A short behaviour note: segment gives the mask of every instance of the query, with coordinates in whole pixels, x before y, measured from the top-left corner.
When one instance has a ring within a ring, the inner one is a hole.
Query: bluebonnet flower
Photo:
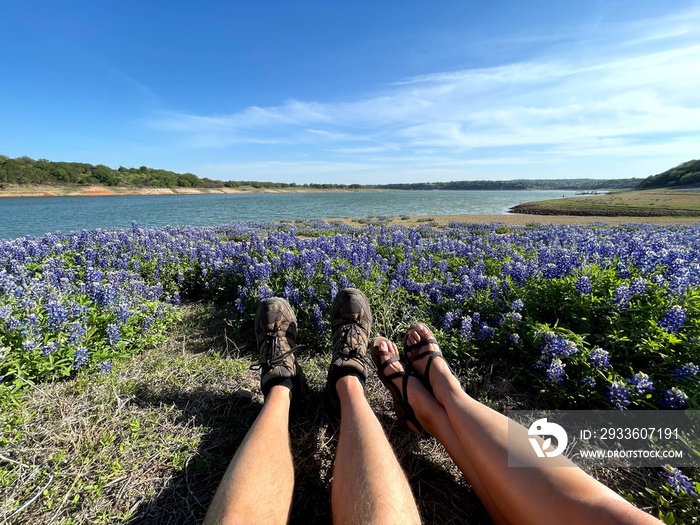
[[[517,299],[511,303],[511,310],[514,312],[521,312],[524,307],[524,303],[521,299]]]
[[[616,269],[619,277],[625,279],[629,278],[632,275],[626,265],[622,262],[618,262]]]
[[[79,321],[75,321],[70,324],[68,330],[68,343],[72,345],[82,342],[83,339],[86,334],[86,329]]]
[[[58,344],[54,341],[52,341],[42,346],[42,354],[43,356],[47,356],[54,352],[58,349]]]
[[[629,288],[632,294],[637,295],[643,296],[645,294],[647,287],[647,280],[643,278],[636,278],[631,281]]]
[[[482,324],[478,332],[477,331],[476,339],[481,341],[489,339],[495,335],[495,329],[491,327],[486,323],[482,323]]]
[[[84,347],[80,347],[74,351],[74,355],[73,368],[76,370],[83,366],[87,366],[89,357],[87,349]]]
[[[610,366],[609,357],[609,353],[601,348],[597,347],[592,350],[589,356],[588,361],[593,368],[598,369],[606,368]]]
[[[681,368],[671,370],[671,372],[674,376],[676,380],[680,381],[684,380],[689,379],[696,376],[700,373],[700,366],[695,365],[695,364],[691,362],[679,367]]]
[[[667,466],[662,474],[665,477],[668,484],[676,494],[686,494],[697,499],[699,496],[695,490],[695,487],[691,480],[677,468]]]
[[[511,313],[507,314],[507,318],[511,320],[515,323],[519,323],[522,322],[522,316],[520,313],[516,312],[509,312]]]
[[[670,333],[678,334],[679,330],[683,327],[687,319],[687,313],[685,309],[678,305],[675,305],[666,312],[662,320],[658,324],[661,328]]]
[[[676,387],[673,387],[664,392],[663,397],[660,401],[661,408],[668,409],[679,409],[687,407],[688,398],[686,394],[681,390]]]
[[[238,298],[234,300],[234,306],[236,310],[240,313],[244,313],[246,309],[243,300],[240,299],[242,298]],[[150,323],[147,325],[150,326]]]
[[[472,319],[472,325],[475,326],[480,326],[481,324],[481,316],[479,312],[474,312],[471,317]]]
[[[259,300],[263,300],[265,299],[272,298],[274,295],[273,291],[265,284],[261,284],[258,288],[256,292],[256,295]]]
[[[621,284],[614,290],[613,297],[613,303],[619,308],[625,308],[629,306],[629,302],[631,295],[629,287],[625,284]]]
[[[516,333],[512,333],[509,335],[509,339],[513,344],[518,345],[520,344],[521,340],[520,335]]]
[[[472,333],[472,326],[473,328],[472,319],[470,316],[462,316],[460,323],[460,328],[459,330],[460,336],[467,340],[471,339]]]
[[[10,306],[4,305],[5,306],[0,306],[0,320],[6,320],[10,317],[12,313],[12,309]]]
[[[111,323],[106,326],[106,332],[109,346],[113,346],[119,342],[120,338],[120,334],[118,326],[115,324]]]
[[[12,315],[10,315],[7,319],[5,323],[5,329],[9,332],[16,330],[22,327],[22,323],[19,319]]]
[[[442,324],[442,328],[447,331],[451,330],[454,326],[455,322],[461,315],[461,310],[455,310],[453,311],[448,311],[443,318]]]
[[[631,378],[627,378],[627,383],[634,386],[637,394],[641,396],[646,392],[655,390],[653,383],[650,379],[648,375],[640,371]]]
[[[609,402],[614,408],[622,410],[626,408],[630,404],[629,397],[629,391],[625,384],[620,381],[615,381],[612,385],[608,387],[608,391],[607,398]]]
[[[98,366],[100,373],[107,373],[113,369],[113,363],[110,361],[103,361],[105,362],[101,362]]]
[[[587,388],[592,389],[594,389],[596,385],[596,381],[593,377],[589,376],[585,376],[582,378],[582,382]]]
[[[116,319],[119,324],[123,324],[127,322],[129,318],[131,313],[129,304],[125,302],[120,302],[117,307],[115,314]]]
[[[555,384],[559,386],[563,386],[563,378],[565,375],[565,371],[564,369],[566,365],[562,362],[560,358],[556,357],[551,361],[546,370],[546,377],[549,382]]]
[[[542,355],[546,357],[563,357],[567,358],[578,352],[578,347],[574,342],[557,335],[553,332],[546,332],[543,338],[545,342],[540,348]]]
[[[312,308],[318,332],[320,333],[326,330],[326,324],[324,320],[324,316],[320,306],[318,304],[314,304]]]
[[[584,276],[579,278],[575,284],[575,288],[579,293],[586,294],[591,294],[591,282],[589,277]]]

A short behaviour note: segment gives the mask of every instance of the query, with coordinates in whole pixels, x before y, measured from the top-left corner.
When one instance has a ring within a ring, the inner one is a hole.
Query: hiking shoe
[[[357,376],[364,388],[367,375],[368,360],[366,356],[371,331],[372,319],[370,307],[367,299],[361,291],[353,288],[342,289],[336,296],[331,309],[331,321],[333,352],[326,387],[328,400],[333,411],[338,412],[340,403],[335,386],[340,377],[351,375]]]
[[[297,322],[294,311],[286,300],[276,297],[260,301],[255,318],[255,331],[259,355],[259,363],[252,368],[261,370],[261,390],[265,398],[273,386],[282,385],[294,391],[294,387],[303,383],[303,374],[294,356]]]

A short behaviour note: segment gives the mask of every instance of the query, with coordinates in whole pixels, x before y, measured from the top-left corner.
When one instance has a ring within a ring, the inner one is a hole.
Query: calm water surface
[[[213,225],[241,221],[268,221],[349,217],[417,215],[488,214],[505,214],[509,208],[519,203],[572,196],[575,192],[557,191],[360,191],[337,193],[281,193],[137,196],[85,197],[0,198],[0,238],[12,238],[27,235],[40,235],[47,232],[103,228],[128,227],[135,221],[142,227],[155,227],[169,225]]]

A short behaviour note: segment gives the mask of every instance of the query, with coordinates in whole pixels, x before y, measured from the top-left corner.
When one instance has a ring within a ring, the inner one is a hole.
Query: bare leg
[[[417,507],[406,478],[377,419],[366,400],[362,386],[357,378],[351,375],[340,378],[335,385],[340,399],[341,422],[332,482],[332,504],[333,520],[336,525],[356,524],[363,525],[419,524],[420,520]]]
[[[294,482],[294,473],[288,428],[291,390],[283,386],[275,386],[270,389],[262,410],[235,454],[212,501],[204,522],[205,525],[222,524],[287,524],[291,507]]]
[[[509,523],[556,524],[562,523],[575,524],[659,524],[658,520],[631,505],[617,494],[574,466],[566,468],[554,467],[508,468],[508,418],[471,398],[462,389],[457,379],[450,371],[443,359],[438,358],[433,361],[429,374],[436,400],[443,406],[462,447],[484,489],[502,517]],[[419,342],[420,334],[416,331],[409,333],[408,345]],[[413,365],[420,374],[427,359],[420,359]]]
[[[419,422],[425,430],[440,442],[458,467],[463,473],[494,521],[499,524],[506,523],[483,486],[468,456],[464,451],[457,435],[452,426],[444,408],[424,386],[418,378],[411,376],[408,378],[407,395],[409,402]],[[380,350],[387,356],[380,359],[382,363],[394,356],[399,355],[396,345],[390,341],[381,343]],[[383,372],[386,377],[403,370],[403,363],[395,362],[386,367]],[[402,387],[402,378],[392,380],[401,391]]]

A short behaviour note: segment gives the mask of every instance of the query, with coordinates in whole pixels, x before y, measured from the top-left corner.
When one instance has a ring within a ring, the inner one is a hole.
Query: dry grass
[[[200,522],[229,462],[262,407],[257,374],[249,371],[254,345],[245,335],[234,335],[226,320],[232,315],[224,308],[204,303],[183,308],[183,322],[168,344],[128,360],[106,375],[80,374],[73,380],[40,386],[25,396],[20,419],[9,432],[7,426],[0,437],[7,441],[0,458],[0,523],[64,524],[93,523],[183,524]],[[366,396],[382,424],[417,497],[425,524],[491,523],[478,500],[442,448],[433,438],[418,438],[400,429],[395,419],[390,397],[374,374],[367,383]],[[337,434],[336,423],[319,407],[324,405],[323,389],[329,356],[300,357],[309,382],[310,395],[289,429],[297,474],[291,524],[330,524],[330,485]],[[461,371],[467,390],[481,399],[499,399],[498,409],[524,407],[531,400],[513,390],[508,377],[496,377],[487,372]],[[612,474],[604,471],[599,473],[604,478]]]
[[[526,203],[515,206],[512,210],[522,213],[542,215],[594,216],[625,217],[629,222],[629,217],[694,217],[697,223],[700,213],[700,191],[660,190],[645,190],[610,193],[606,195],[559,199]]]

